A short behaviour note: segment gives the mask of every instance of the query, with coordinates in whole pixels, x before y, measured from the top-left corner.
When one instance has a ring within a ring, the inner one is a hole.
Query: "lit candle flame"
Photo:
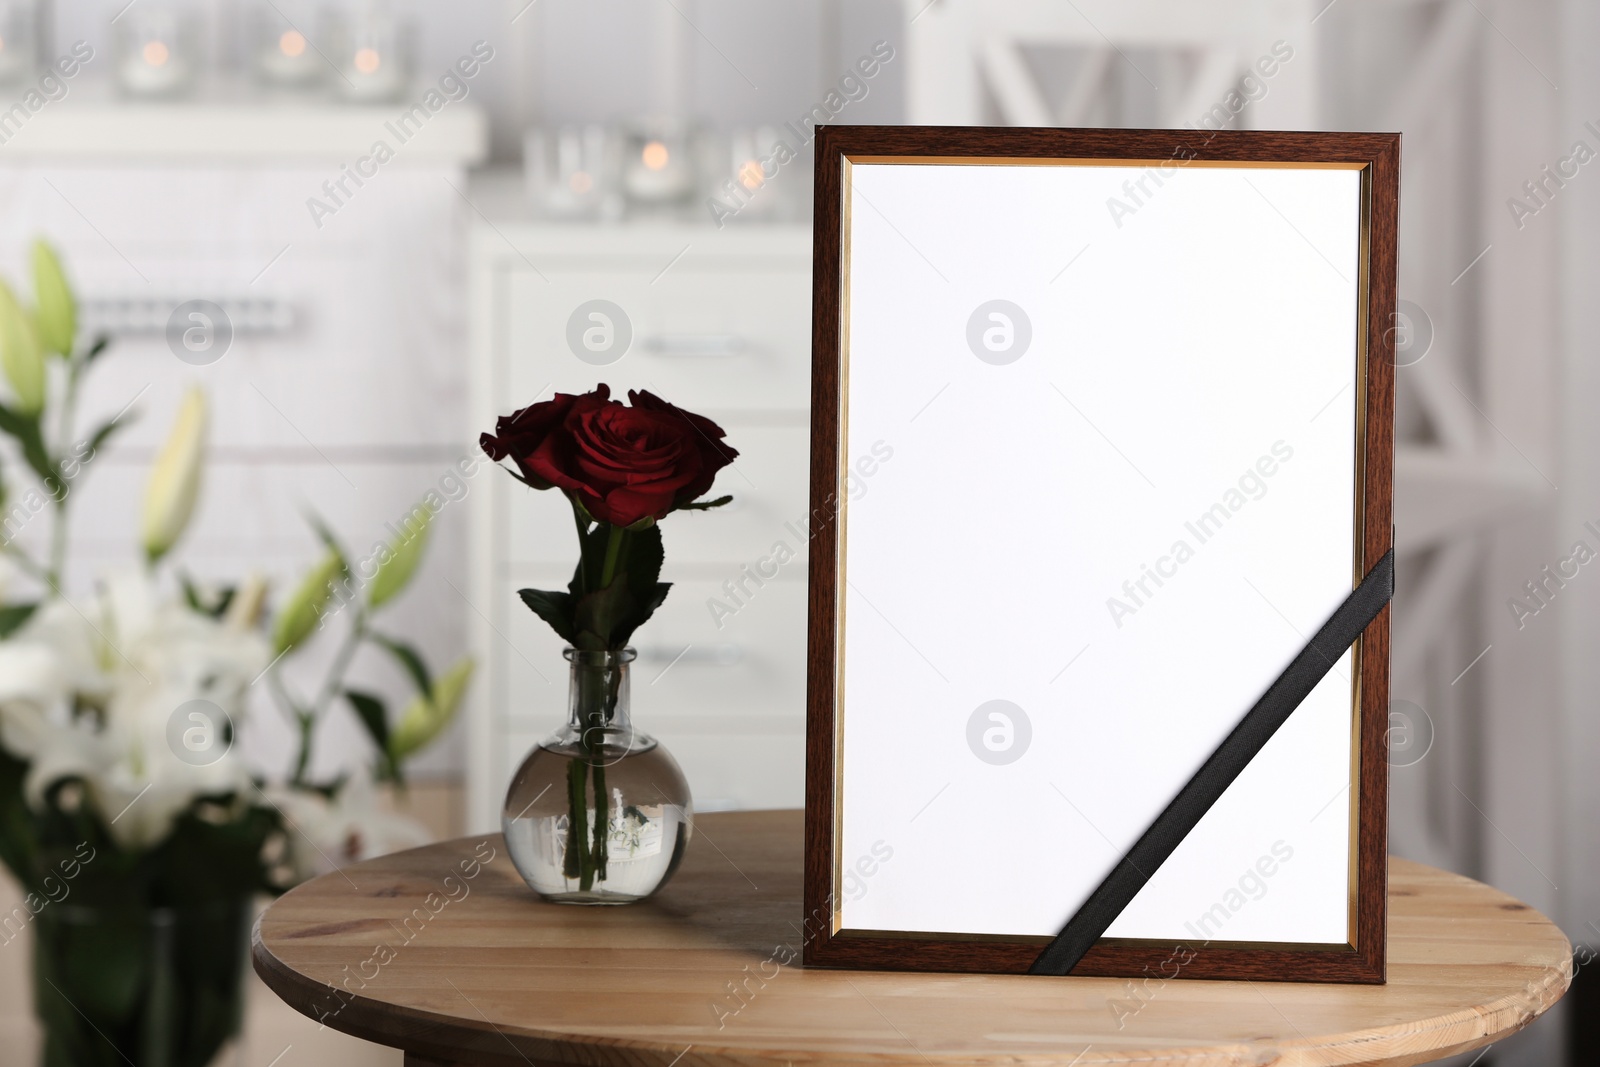
[[[279,41],[279,49],[285,56],[293,58],[301,56],[305,52],[307,45],[306,38],[298,31],[291,29],[282,34]]]
[[[164,42],[157,40],[146,42],[142,49],[142,57],[145,63],[152,67],[159,67],[165,65],[170,57],[170,50]]]
[[[665,168],[669,161],[669,153],[667,148],[661,141],[652,141],[644,146],[641,156],[641,161],[646,168],[653,171],[659,171]]]
[[[569,177],[569,187],[575,194],[582,195],[587,193],[593,188],[593,178],[585,171],[576,171]]]
[[[764,173],[760,163],[755,160],[749,160],[740,166],[738,173],[739,182],[747,189],[754,190],[762,186],[765,180]]]
[[[359,49],[354,56],[354,65],[357,72],[366,75],[374,74],[381,66],[381,57],[376,49],[368,47]]]

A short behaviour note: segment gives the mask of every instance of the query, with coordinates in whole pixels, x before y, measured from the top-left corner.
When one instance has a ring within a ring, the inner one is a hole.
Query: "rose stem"
[[[605,881],[608,852],[609,820],[609,802],[603,758],[605,733],[601,733],[601,749],[597,754],[585,733],[585,747],[589,750],[593,764],[593,777],[596,814],[593,831],[592,863],[594,876],[600,881]],[[609,530],[600,588],[608,589],[614,581],[625,543],[626,528],[612,524]],[[621,665],[614,665],[604,675],[603,704],[600,710],[601,728],[608,727],[615,713],[615,685],[620,683]]]
[[[573,516],[579,539],[579,556],[577,568],[579,589],[588,590],[584,551],[588,530],[588,524],[579,511],[579,506],[575,498],[569,497],[569,501],[572,506]]]
[[[602,668],[599,694],[601,705],[593,715],[600,730],[598,747],[589,741],[587,733],[585,739],[591,755],[596,814],[593,830],[592,864],[597,881],[603,882],[606,878],[609,830],[609,801],[605,770],[605,730],[613,719],[615,711],[615,687],[620,680],[622,667],[614,663],[608,668]]]
[[[585,890],[589,889],[587,847],[587,806],[585,798],[585,784],[587,764],[581,759],[570,761],[568,768],[569,818],[568,839],[563,872],[564,876],[569,879],[582,877],[580,889]]]
[[[592,860],[596,879],[601,882],[605,881],[608,852],[609,822],[609,798],[607,794],[604,763],[597,759],[593,768],[593,774],[596,813],[593,834]]]
[[[611,525],[609,532],[603,569],[600,585],[601,589],[608,588],[613,580],[619,559],[626,531],[623,527]]]

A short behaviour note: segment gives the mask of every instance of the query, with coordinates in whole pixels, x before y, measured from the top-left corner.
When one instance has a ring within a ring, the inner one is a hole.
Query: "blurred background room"
[[[646,388],[719,421],[742,454],[716,483],[737,500],[717,522],[687,517],[670,528],[667,575],[679,588],[638,642],[635,701],[694,784],[697,811],[801,806],[803,772],[807,501],[813,127],[819,122],[1402,131],[1399,281],[1391,850],[1489,882],[1554,917],[1576,945],[1600,946],[1600,579],[1572,569],[1576,541],[1600,546],[1600,321],[1600,176],[1586,167],[1600,149],[1600,7],[1583,0],[726,0],[0,0],[0,277],[31,294],[38,238],[49,242],[76,294],[79,336],[111,338],[70,402],[86,425],[121,416],[70,486],[71,539],[58,548],[47,501],[29,504],[25,434],[7,438],[5,542],[54,568],[69,601],[152,554],[166,479],[178,479],[163,581],[205,603],[258,590],[273,624],[271,680],[289,695],[349,684],[376,701],[380,725],[342,703],[314,717],[248,678],[235,748],[263,778],[345,783],[337,798],[299,808],[320,870],[422,839],[497,829],[505,784],[524,752],[565,717],[560,643],[515,598],[518,587],[567,580],[571,529],[555,510],[510,506],[524,491],[481,458],[476,435],[499,415],[557,391]],[[246,1067],[399,1066],[399,1054],[322,1028],[278,1002],[254,978],[236,1063]],[[327,536],[364,560],[425,546],[390,569],[393,597],[358,623],[295,633],[295,597],[328,561]],[[1572,995],[1536,1025],[1471,1062],[1497,1066],[1600,1063],[1600,979],[1580,967]],[[25,928],[0,946],[0,1061],[34,1063],[38,1041]],[[799,559],[731,599],[742,573],[787,538]],[[456,697],[414,718],[416,677],[409,651]],[[23,603],[40,577],[19,563],[3,570],[0,603]],[[191,513],[182,483],[185,449],[204,458]]]

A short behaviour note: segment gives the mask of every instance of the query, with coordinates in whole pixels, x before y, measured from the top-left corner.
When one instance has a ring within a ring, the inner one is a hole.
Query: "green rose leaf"
[[[574,638],[568,638],[574,646],[591,651],[623,647],[666,599],[672,584],[660,581],[662,561],[666,560],[666,551],[661,543],[661,526],[649,526],[643,530],[624,534],[615,575],[607,587],[577,597],[573,613]],[[586,549],[605,544],[610,536],[610,526],[601,525],[587,539]],[[582,566],[598,569],[602,564],[588,559]],[[579,577],[573,576],[575,586]]]
[[[683,511],[698,510],[707,510],[723,506],[733,501],[733,496],[729,494],[711,500],[694,502],[678,506],[677,510]]]
[[[525,604],[561,637],[570,644],[576,644],[576,633],[574,621],[574,598],[571,593],[551,592],[528,588],[519,590],[519,595]]]

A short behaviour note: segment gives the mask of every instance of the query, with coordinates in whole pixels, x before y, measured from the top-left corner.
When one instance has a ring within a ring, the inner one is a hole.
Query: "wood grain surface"
[[[308,882],[277,901],[258,922],[252,950],[256,971],[290,1005],[340,1031],[407,1050],[409,1063],[503,1067],[552,1063],[644,1067],[790,1067],[823,1063],[845,1067],[1062,1067],[1097,1064],[1278,1065],[1415,1064],[1487,1044],[1529,1023],[1558,999],[1571,981],[1571,946],[1549,919],[1498,891],[1468,879],[1397,859],[1389,862],[1389,983],[1377,986],[1101,978],[918,974],[802,969],[798,958],[809,929],[801,903],[802,815],[790,810],[701,816],[682,869],[657,898],[631,907],[583,907],[543,904],[521,882],[498,835],[461,839],[376,860]]]

